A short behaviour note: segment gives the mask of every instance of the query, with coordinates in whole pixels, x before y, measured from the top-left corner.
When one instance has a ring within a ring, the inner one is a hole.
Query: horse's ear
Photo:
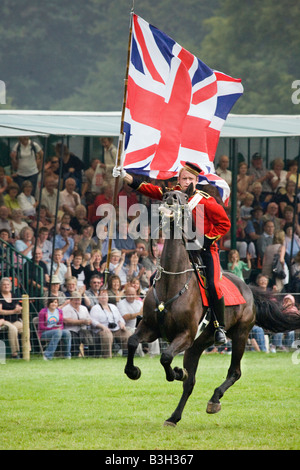
[[[188,196],[189,197],[193,194],[194,190],[194,188],[193,183],[190,183],[190,184],[186,190],[185,192]]]

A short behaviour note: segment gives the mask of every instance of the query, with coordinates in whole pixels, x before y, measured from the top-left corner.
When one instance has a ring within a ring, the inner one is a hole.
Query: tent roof
[[[118,136],[120,131],[121,112],[95,112],[39,111],[0,110],[0,137],[16,137],[24,135],[32,136],[35,135],[45,136],[49,135],[70,136]],[[221,133],[221,137],[234,138],[267,137],[283,137],[300,136],[300,115],[239,115],[229,114]]]

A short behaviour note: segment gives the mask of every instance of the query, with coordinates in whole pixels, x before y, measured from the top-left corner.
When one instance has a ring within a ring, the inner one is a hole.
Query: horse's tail
[[[290,331],[300,329],[300,314],[293,314],[283,313],[281,304],[273,298],[271,298],[269,294],[262,292],[258,289],[251,287],[252,292],[254,297],[254,301],[256,309],[256,324],[266,330],[270,331],[274,333]]]

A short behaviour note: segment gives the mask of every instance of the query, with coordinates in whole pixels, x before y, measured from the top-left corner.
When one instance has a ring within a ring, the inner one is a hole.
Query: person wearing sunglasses
[[[71,230],[72,230],[69,224],[62,223],[60,227],[60,229],[59,233],[55,236],[53,241],[53,245],[55,248],[59,248],[62,250],[63,256],[63,261],[65,261],[70,258],[73,252],[74,248],[74,240],[72,236],[71,235]]]

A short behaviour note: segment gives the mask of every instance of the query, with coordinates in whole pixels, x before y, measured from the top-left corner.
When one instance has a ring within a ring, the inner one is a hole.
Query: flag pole
[[[123,141],[125,137],[124,134],[124,122],[127,92],[128,75],[129,71],[129,66],[131,51],[132,27],[133,16],[134,10],[134,0],[132,6],[130,17],[130,22],[129,33],[128,46],[127,57],[126,72],[124,82],[124,89],[122,111],[121,118],[120,133],[119,137],[117,157],[116,162],[116,166],[120,166],[123,148],[124,148]],[[109,272],[109,267],[111,255],[112,240],[114,231],[115,220],[111,219],[109,226],[108,235],[108,247],[107,260],[106,264],[104,285],[107,286],[107,280]],[[116,210],[118,192],[120,177],[116,177],[114,183],[113,202],[113,206]]]

